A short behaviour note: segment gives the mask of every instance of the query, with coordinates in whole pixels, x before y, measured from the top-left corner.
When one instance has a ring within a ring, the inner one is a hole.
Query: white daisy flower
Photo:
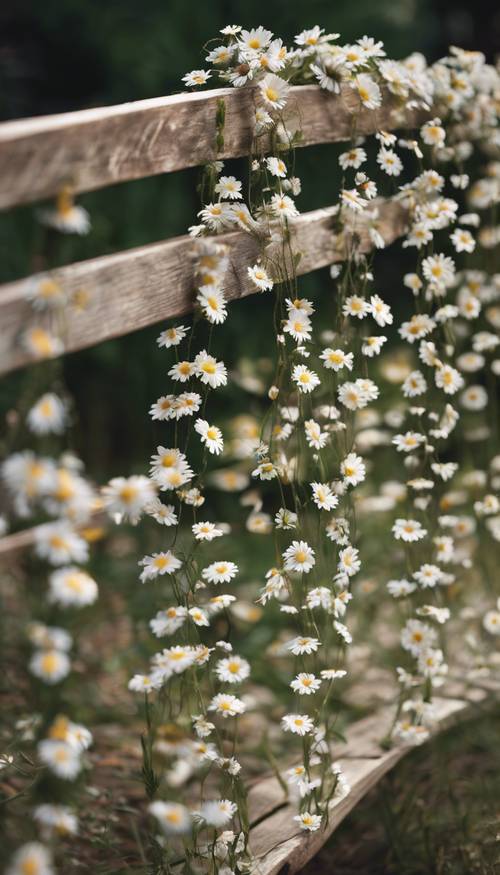
[[[69,606],[81,607],[95,603],[98,595],[98,589],[97,584],[90,575],[76,567],[71,566],[63,568],[53,572],[49,578],[49,602],[58,604],[64,607]]]
[[[314,729],[314,725],[312,720],[308,715],[296,714],[288,714],[283,716],[282,721],[282,726],[285,731],[293,733],[302,736],[312,733]]]
[[[312,392],[321,382],[317,374],[304,365],[295,365],[292,370],[291,378],[295,382],[300,392],[307,394]]]
[[[214,425],[210,425],[207,421],[201,419],[197,419],[194,426],[195,431],[200,435],[201,442],[205,444],[210,453],[218,455],[222,452],[224,445],[222,433],[218,427]]]
[[[147,581],[166,574],[175,574],[183,564],[169,549],[167,551],[145,556],[138,564],[144,567],[140,575],[140,579],[143,583]]]
[[[231,656],[218,661],[215,667],[215,673],[220,681],[230,683],[240,683],[250,676],[250,664],[244,659],[236,655]]]
[[[148,806],[149,813],[154,817],[164,834],[168,836],[177,835],[183,835],[189,833],[192,827],[192,822],[190,814],[187,808],[179,803],[156,800]]]
[[[210,583],[218,584],[230,582],[238,572],[238,567],[235,563],[227,561],[217,561],[212,563],[202,570],[202,578]]]
[[[55,393],[47,393],[43,395],[29,411],[27,415],[27,422],[30,430],[36,434],[50,434],[48,433],[61,434],[64,430],[67,423],[67,405]]]
[[[315,564],[315,552],[306,541],[292,541],[292,544],[283,552],[284,569],[304,573],[309,573]]]
[[[325,348],[319,357],[324,363],[324,367],[338,372],[341,368],[345,367],[349,370],[352,370],[353,366],[353,352],[346,353],[340,349]]]
[[[392,532],[397,540],[402,540],[406,542],[415,542],[423,539],[427,535],[427,531],[422,527],[421,523],[415,520],[398,518],[395,522],[392,528]]]
[[[186,336],[190,329],[182,325],[174,326],[161,332],[157,339],[157,343],[160,347],[169,348],[179,345]]]
[[[264,268],[261,265],[257,264],[251,267],[248,267],[247,272],[250,279],[261,291],[270,290],[273,288],[273,282]]]
[[[268,73],[259,83],[259,91],[266,105],[275,110],[282,110],[286,104],[290,88],[289,84],[285,80],[273,73]]]
[[[340,467],[340,471],[345,482],[350,485],[355,486],[364,480],[366,475],[366,469],[362,458],[354,453],[350,453],[341,463]]]
[[[246,706],[242,700],[233,695],[224,693],[221,693],[216,695],[212,698],[208,707],[208,711],[213,711],[225,718],[230,717],[236,717],[244,713]]]
[[[182,77],[182,81],[185,83],[186,87],[198,87],[203,85],[207,82],[211,75],[210,71],[200,70],[192,70],[186,74]]]
[[[314,482],[310,484],[313,494],[313,500],[316,506],[321,510],[325,510],[329,511],[335,508],[338,504],[339,500],[338,496],[334,494],[330,486],[324,483]]]
[[[294,680],[289,684],[293,691],[302,695],[310,695],[315,693],[321,686],[321,679],[316,677],[314,674],[302,672],[298,674]]]

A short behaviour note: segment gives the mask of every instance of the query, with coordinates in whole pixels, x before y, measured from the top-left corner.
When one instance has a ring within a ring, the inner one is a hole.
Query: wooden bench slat
[[[83,308],[76,310],[69,304],[62,313],[42,314],[34,311],[26,296],[36,276],[0,286],[0,373],[4,373],[34,361],[22,344],[22,333],[30,326],[43,324],[48,328],[61,329],[65,352],[78,350],[190,311],[193,306],[193,262],[197,243],[187,235],[146,246],[73,264],[53,271],[51,275],[71,297],[84,291],[87,302]],[[291,222],[295,250],[303,252],[296,271],[301,275],[343,259],[345,241],[331,230],[336,208],[327,208],[306,213]],[[258,243],[249,233],[237,231],[219,235],[216,241],[229,244],[231,264],[226,277],[226,296],[230,301],[254,293],[256,289],[247,276],[247,267],[253,264],[258,254]],[[388,244],[402,234],[406,227],[406,213],[398,202],[382,201],[377,204],[379,211],[379,229]],[[368,251],[372,246],[366,227],[366,221],[362,215],[356,219],[356,231],[360,234],[362,251]]]
[[[174,95],[111,106],[9,122],[0,125],[0,209],[55,196],[64,184],[70,183],[76,192],[90,191],[117,183],[200,165],[216,158],[230,158],[250,154],[253,135],[256,88],[244,87]],[[424,118],[423,112],[407,111],[386,91],[382,108],[378,110],[359,109],[359,100],[352,88],[344,85],[339,95],[332,95],[313,85],[292,87],[285,113],[303,131],[301,146],[350,140],[354,118],[358,134],[368,134],[382,128],[412,127]],[[215,146],[217,101],[225,100],[226,112],[223,149],[217,154]]]

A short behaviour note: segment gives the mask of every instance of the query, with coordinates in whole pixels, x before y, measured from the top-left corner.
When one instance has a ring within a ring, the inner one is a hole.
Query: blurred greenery
[[[356,4],[311,0],[303,4],[272,0],[251,3],[217,1],[192,7],[180,0],[149,0],[146,5],[133,0],[103,3],[96,0],[47,0],[42,4],[23,0],[11,1],[0,10],[0,75],[3,84],[0,111],[2,118],[36,115],[146,98],[182,90],[181,75],[203,64],[202,46],[227,23],[241,22],[245,26],[264,24],[290,44],[298,31],[317,22],[346,41],[368,34],[384,41],[389,56],[398,57],[420,50],[432,61],[445,52],[449,41],[492,53],[500,22],[484,0],[475,3],[473,11],[468,0],[377,0],[359,0]],[[92,231],[86,238],[65,237],[42,229],[36,219],[35,208],[15,209],[0,217],[0,258],[2,282],[14,279],[38,270],[136,246],[183,233],[199,209],[196,192],[196,169],[119,185],[82,196],[80,201],[92,214]],[[65,358],[59,366],[79,410],[75,442],[95,478],[140,469],[156,438],[158,427],[147,425],[146,412],[151,402],[166,391],[166,358],[155,348],[155,327]],[[229,322],[218,332],[218,353],[232,367],[238,355],[262,356],[271,353],[270,296],[232,304]],[[335,148],[322,146],[299,151],[298,168],[305,192],[298,201],[301,211],[333,203],[338,189]],[[42,388],[47,367],[41,365],[5,379],[0,396],[3,411],[17,404],[24,387],[32,387],[36,370],[36,385]],[[402,253],[380,256],[380,289],[394,306],[404,265]],[[324,287],[325,271],[302,280],[303,291],[311,296]],[[237,397],[226,392],[224,403],[226,412],[236,412]],[[249,330],[258,318],[259,331]]]

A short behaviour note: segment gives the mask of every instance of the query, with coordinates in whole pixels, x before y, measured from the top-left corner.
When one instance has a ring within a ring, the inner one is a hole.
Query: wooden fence
[[[249,154],[254,134],[255,89],[248,87],[172,96],[83,111],[0,124],[0,205],[3,209],[57,195],[63,186],[70,183],[75,192],[86,192],[117,183],[200,165],[216,158],[232,158]],[[84,288],[86,303],[82,308],[66,308],[62,341],[68,353],[190,311],[193,305],[193,239],[184,236],[66,266],[49,273],[70,296]],[[275,777],[261,779],[249,792],[251,820],[250,847],[256,858],[256,870],[263,875],[295,873],[310,859],[360,798],[404,755],[408,748],[381,749],[379,743],[391,724],[389,710],[383,710],[351,727],[346,747],[335,753],[351,786],[351,793],[341,801],[332,801],[328,827],[309,835],[294,826],[291,807]],[[425,114],[406,111],[386,92],[381,110],[361,110],[353,90],[346,86],[335,97],[314,86],[292,87],[285,112],[303,133],[299,146],[350,140],[352,134],[368,134],[378,131],[411,128],[422,121]],[[34,314],[26,296],[37,276],[0,286],[0,374],[32,362],[20,340],[28,326],[40,323],[40,313]],[[302,215],[290,223],[295,250],[303,252],[297,271],[301,275],[343,259],[348,231],[340,236],[333,231],[334,207],[326,207]],[[231,232],[216,238],[228,244],[231,263],[225,293],[230,300],[256,292],[249,284],[246,268],[257,255],[257,243],[245,232]],[[378,201],[380,233],[388,244],[406,231],[406,213],[396,201]],[[482,701],[487,693],[478,690],[473,698],[463,689],[458,698],[438,700],[437,730],[470,713],[472,700]],[[0,553],[8,562],[13,553],[25,550],[34,542],[34,529],[0,539]],[[224,100],[226,112],[223,146],[217,149],[215,119],[220,100]],[[372,246],[363,217],[355,225],[364,252]]]

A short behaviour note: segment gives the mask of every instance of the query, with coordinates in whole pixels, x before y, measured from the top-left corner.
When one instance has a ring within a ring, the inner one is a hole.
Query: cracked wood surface
[[[63,310],[44,313],[35,312],[26,297],[35,282],[47,277],[47,273],[0,286],[0,374],[31,363],[33,359],[23,344],[23,334],[30,327],[41,326],[52,331],[62,340],[65,352],[72,352],[188,312],[193,308],[193,264],[197,244],[190,236],[179,237],[118,253],[76,263],[51,271],[49,276],[62,286],[70,302]],[[333,231],[337,208],[333,207],[305,213],[290,222],[293,247],[302,254],[296,271],[299,276],[345,258],[346,237]],[[230,266],[226,276],[225,291],[228,301],[244,297],[257,291],[247,274],[247,267],[253,264],[259,253],[259,241],[247,232],[236,231],[219,235],[214,239],[229,246]],[[373,204],[379,208],[378,230],[389,244],[406,230],[406,213],[397,201],[380,201]],[[360,215],[356,220],[355,228],[360,238],[360,250],[366,252],[372,248],[364,216]]]
[[[254,87],[216,89],[204,92],[179,94],[111,106],[6,122],[0,125],[0,209],[55,196],[68,183],[77,192],[91,191],[120,182],[137,179],[199,165],[211,160],[238,157],[249,154],[254,136],[254,114],[258,90]],[[351,87],[343,85],[339,95],[333,95],[314,85],[292,87],[284,113],[289,129],[302,131],[301,146],[350,140],[355,127],[356,135],[370,134],[380,129],[412,128],[430,114],[410,111],[386,90],[382,107],[376,111],[360,107],[359,98]],[[219,100],[225,101],[224,147],[216,151],[216,113]],[[267,136],[261,139],[263,148],[269,145]]]

